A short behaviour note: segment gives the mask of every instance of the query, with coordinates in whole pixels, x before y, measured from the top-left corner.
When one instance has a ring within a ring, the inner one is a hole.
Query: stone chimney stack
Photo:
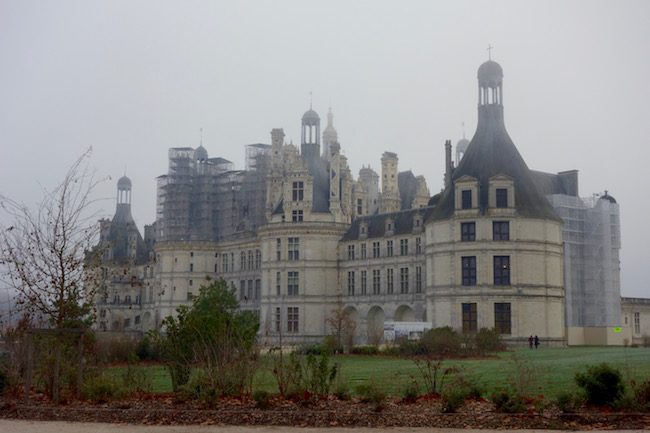
[[[450,187],[451,183],[451,178],[453,170],[452,151],[451,140],[445,140],[445,167],[444,184],[445,188]]]

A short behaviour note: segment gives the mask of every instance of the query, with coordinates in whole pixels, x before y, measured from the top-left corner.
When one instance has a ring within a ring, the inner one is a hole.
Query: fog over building
[[[163,318],[191,301],[207,278],[223,278],[236,293],[242,309],[254,310],[260,318],[260,336],[273,342],[282,336],[285,343],[318,341],[331,332],[326,321],[336,309],[343,309],[356,323],[357,343],[380,343],[386,321],[427,322],[434,326],[450,326],[465,333],[495,327],[510,343],[524,342],[533,333],[551,344],[620,344],[650,331],[645,321],[637,328],[621,321],[620,275],[620,224],[618,203],[607,193],[588,199],[579,198],[577,170],[553,174],[531,171],[505,129],[502,68],[491,59],[480,66],[478,73],[478,127],[472,139],[457,142],[455,163],[450,140],[445,145],[445,188],[432,197],[423,176],[399,170],[399,154],[386,150],[381,157],[381,174],[364,165],[356,179],[350,169],[329,108],[326,128],[321,132],[319,114],[310,106],[302,117],[300,147],[285,141],[284,131],[277,127],[270,132],[270,144],[258,143],[246,146],[246,169],[237,171],[229,160],[209,156],[204,146],[170,148],[168,173],[157,177],[157,219],[142,238],[130,219],[130,182],[120,178],[116,214],[112,221],[102,221],[102,242],[110,247],[105,257],[105,277],[100,296],[99,329],[140,332],[159,327]],[[627,300],[630,317],[634,317],[636,306],[646,301]]]

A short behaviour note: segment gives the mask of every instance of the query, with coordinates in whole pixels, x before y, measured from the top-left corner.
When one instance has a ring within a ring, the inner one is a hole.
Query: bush
[[[270,405],[270,395],[267,391],[261,390],[256,390],[253,394],[253,399],[255,402],[257,407],[261,409],[265,409],[269,407]]]
[[[4,394],[5,390],[9,387],[9,379],[7,369],[2,364],[0,360],[0,395]]]
[[[335,383],[334,393],[333,393],[336,398],[342,401],[346,401],[350,399],[350,391],[349,386],[346,382],[342,380],[338,380],[336,384]]]
[[[406,402],[415,402],[420,394],[419,384],[417,382],[413,377],[404,387],[402,391],[402,400]]]
[[[501,390],[492,394],[490,399],[495,405],[497,411],[505,413],[517,413],[524,412],[526,409],[523,399],[521,396],[509,390]]]
[[[485,328],[481,328],[474,336],[476,350],[479,354],[483,354],[505,350],[505,346],[498,331],[494,328],[489,329]]]
[[[386,398],[385,392],[378,387],[376,383],[372,382],[362,384],[358,385],[355,390],[360,399],[364,403],[370,403],[375,411],[380,411],[383,409]]]
[[[442,394],[442,411],[445,413],[454,413],[463,405],[465,401],[469,396],[469,390],[461,387],[462,388],[453,388],[445,390]]]
[[[122,398],[127,394],[117,379],[105,373],[100,374],[91,374],[84,382],[82,390],[85,398],[96,403],[106,403],[114,399]]]
[[[578,395],[573,392],[568,391],[564,391],[559,393],[554,401],[561,412],[565,413],[569,413],[573,412],[580,407],[582,403],[582,399]]]
[[[153,335],[171,374],[173,390],[177,390],[189,380],[191,368],[196,367],[200,369],[209,389],[221,395],[241,394],[250,389],[257,359],[256,333],[259,327],[259,321],[253,312],[240,310],[234,294],[223,279],[201,287],[191,306],[181,306],[177,308],[176,315],[167,317],[163,322],[164,334]]]
[[[637,405],[641,408],[645,410],[650,409],[650,379],[648,379],[643,382],[639,384],[634,387],[634,399]]]
[[[611,405],[624,395],[625,388],[620,371],[612,367],[605,363],[588,367],[586,372],[582,373],[576,373],[575,380],[578,386],[583,389],[586,395],[587,402],[592,404],[599,405],[606,404]]]
[[[433,328],[425,333],[424,334],[421,341],[422,345],[427,354],[433,354],[443,356],[458,354],[461,349],[461,338],[459,334],[450,327]]]
[[[350,352],[351,354],[358,355],[364,355],[371,356],[376,355],[380,352],[377,346],[369,345],[364,345],[366,346],[361,346],[353,347]]]
[[[442,359],[422,358],[424,359],[415,359],[414,362],[422,377],[427,393],[434,395],[440,395],[443,389],[445,380],[451,375],[456,373],[459,371],[457,367],[444,367]]]

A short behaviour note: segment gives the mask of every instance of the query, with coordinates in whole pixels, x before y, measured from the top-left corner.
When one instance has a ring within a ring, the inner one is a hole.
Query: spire
[[[322,156],[326,159],[330,161],[333,145],[338,142],[338,135],[336,130],[333,124],[333,113],[330,105],[327,117],[327,125],[323,132],[323,152]]]

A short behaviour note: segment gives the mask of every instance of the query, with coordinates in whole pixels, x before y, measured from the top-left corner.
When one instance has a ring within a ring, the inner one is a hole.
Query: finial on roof
[[[201,126],[200,131],[200,146],[202,146],[203,129]]]
[[[492,44],[489,44],[487,49],[488,53],[489,60],[491,60],[491,50],[494,48],[490,45]]]
[[[461,123],[462,127],[462,138],[464,139],[466,138],[465,129],[465,125],[464,121]]]
[[[312,91],[309,92],[310,98],[310,110],[312,110],[312,106],[313,98]]]

